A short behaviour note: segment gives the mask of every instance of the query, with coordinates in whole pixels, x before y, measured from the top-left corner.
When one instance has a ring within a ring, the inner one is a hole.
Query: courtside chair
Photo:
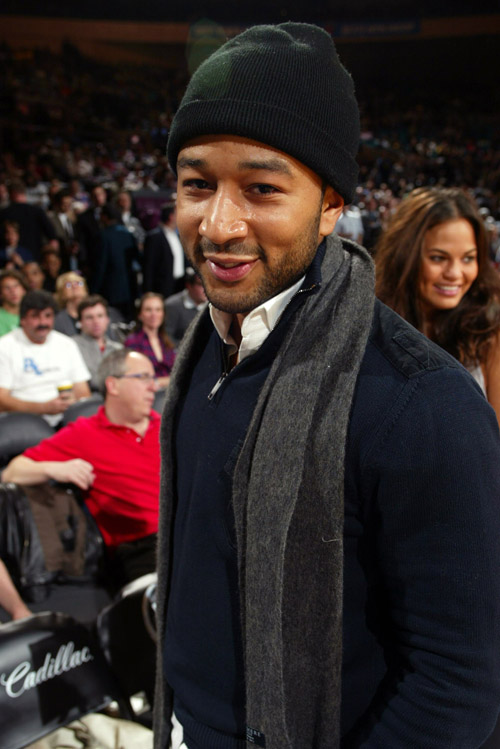
[[[45,612],[0,626],[0,746],[4,749],[21,749],[57,729],[91,712],[101,710],[113,701],[118,702],[122,716],[129,719],[133,718],[128,704],[101,651],[99,644],[88,628],[65,614]],[[129,647],[135,646],[131,641]]]

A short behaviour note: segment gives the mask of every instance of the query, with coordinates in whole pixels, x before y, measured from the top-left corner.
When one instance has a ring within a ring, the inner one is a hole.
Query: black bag
[[[48,596],[51,583],[71,583],[97,580],[103,555],[104,544],[95,522],[84,505],[79,504],[72,489],[65,485],[45,483],[39,485],[22,488],[14,484],[0,484],[0,554],[23,598],[30,602],[41,602]]]

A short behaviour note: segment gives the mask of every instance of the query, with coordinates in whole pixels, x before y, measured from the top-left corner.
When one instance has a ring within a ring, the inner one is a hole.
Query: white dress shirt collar
[[[238,362],[257,351],[269,334],[273,330],[286,306],[300,288],[304,280],[305,275],[291,287],[286,289],[257,307],[245,316],[241,328],[242,339],[239,348],[230,333],[233,315],[217,309],[211,303],[209,307],[212,321],[220,337],[229,347],[230,356],[238,351]]]

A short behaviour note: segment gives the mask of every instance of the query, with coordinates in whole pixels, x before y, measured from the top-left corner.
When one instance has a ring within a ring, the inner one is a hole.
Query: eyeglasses
[[[136,374],[131,374],[113,375],[118,379],[124,378],[135,379],[148,384],[155,381],[157,377],[153,374],[145,373],[138,373]]]
[[[81,280],[77,281],[68,281],[64,283],[65,288],[70,289],[70,288],[83,287],[85,283]]]

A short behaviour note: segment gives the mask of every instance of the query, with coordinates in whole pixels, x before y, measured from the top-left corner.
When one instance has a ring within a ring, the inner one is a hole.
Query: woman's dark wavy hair
[[[379,240],[375,249],[376,275],[376,295],[385,303],[419,330],[424,331],[425,316],[418,292],[424,236],[428,230],[446,221],[463,218],[469,222],[474,232],[477,246],[478,276],[457,306],[450,310],[437,310],[431,322],[431,329],[426,331],[430,338],[467,366],[486,362],[492,338],[500,332],[500,277],[490,263],[486,230],[474,203],[463,191],[453,188],[418,188],[410,193],[401,203]]]
[[[141,314],[144,303],[149,299],[155,298],[159,299],[162,303],[164,311],[164,315],[163,320],[158,331],[158,336],[164,343],[167,349],[174,349],[174,344],[168,335],[165,328],[166,316],[164,302],[164,298],[162,294],[154,292],[145,292],[139,300],[139,305],[137,311],[137,317]],[[142,322],[137,318],[134,330],[139,332],[142,328]]]

